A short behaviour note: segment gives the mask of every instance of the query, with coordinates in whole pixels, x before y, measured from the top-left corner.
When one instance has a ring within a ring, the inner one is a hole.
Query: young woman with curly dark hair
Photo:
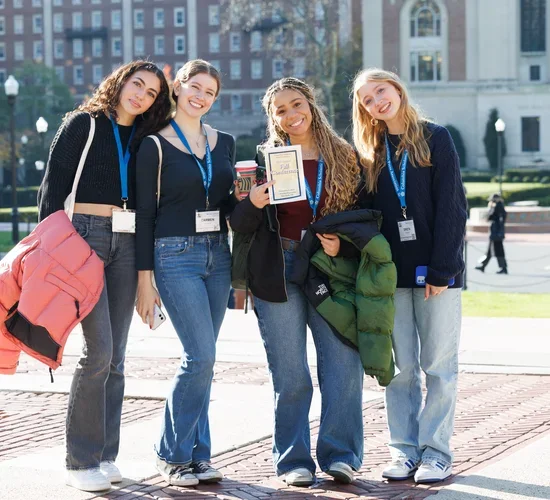
[[[114,462],[118,454],[121,414],[124,391],[124,363],[126,344],[136,296],[137,274],[135,263],[135,235],[131,233],[135,204],[135,152],[142,137],[155,132],[165,125],[170,109],[169,88],[163,73],[158,67],[148,61],[135,61],[120,67],[107,77],[88,101],[66,116],[52,143],[46,173],[38,195],[39,217],[43,219],[64,207],[64,202],[71,192],[81,157],[86,156],[77,190],[72,221],[77,231],[104,262],[105,284],[101,297],[93,310],[82,322],[84,342],[83,353],[75,371],[69,398],[66,429],[66,453],[67,485],[86,491],[99,491],[109,489],[112,482],[120,482],[122,477]],[[93,133],[92,143],[87,143]]]

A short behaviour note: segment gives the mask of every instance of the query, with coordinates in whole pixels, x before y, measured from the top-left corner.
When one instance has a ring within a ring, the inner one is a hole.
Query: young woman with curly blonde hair
[[[236,232],[254,234],[247,261],[249,283],[273,381],[275,396],[275,420],[273,454],[276,472],[291,486],[308,486],[315,481],[315,464],[311,456],[309,423],[308,416],[313,390],[306,354],[306,329],[310,328],[316,345],[322,405],[321,425],[317,445],[317,460],[322,470],[343,482],[349,483],[362,464],[363,442],[361,406],[363,370],[357,351],[340,341],[332,331],[328,324],[308,301],[303,291],[288,280],[296,263],[295,251],[300,244],[302,232],[316,218],[352,209],[356,206],[361,179],[359,165],[353,148],[332,129],[315,99],[313,88],[297,78],[283,78],[270,85],[263,99],[263,105],[268,118],[268,138],[265,146],[301,145],[304,169],[310,192],[309,200],[270,206],[267,190],[271,183],[253,187],[249,196],[237,205],[231,217],[231,226]],[[340,239],[335,235],[317,235],[327,255],[336,256],[340,249]]]
[[[69,397],[66,427],[66,451],[67,485],[86,491],[99,491],[109,489],[112,483],[122,481],[121,473],[114,463],[119,449],[121,415],[124,392],[124,364],[126,345],[135,301],[138,276],[135,264],[135,235],[129,232],[121,232],[114,222],[114,215],[125,209],[128,217],[136,206],[135,185],[135,151],[141,138],[160,129],[166,122],[170,109],[169,88],[162,71],[152,63],[145,61],[134,61],[118,68],[106,78],[88,101],[66,116],[53,141],[43,182],[40,188],[38,202],[40,220],[64,208],[64,202],[71,191],[81,157],[89,138],[93,134],[78,186],[72,221],[77,231],[104,262],[104,287],[98,302],[92,311],[82,322],[84,344],[83,352],[75,371]]]
[[[355,78],[353,94],[353,133],[355,145],[361,156],[368,189],[373,196],[373,208],[381,211],[383,216],[381,231],[390,244],[397,271],[397,289],[395,295],[395,319],[392,337],[396,365],[400,372],[389,385],[385,392],[392,462],[383,472],[383,477],[398,480],[413,476],[418,483],[436,482],[446,478],[452,473],[452,454],[449,444],[452,433],[457,390],[458,348],[461,324],[461,292],[464,268],[463,251],[466,217],[466,201],[459,168],[459,160],[449,132],[444,128],[426,119],[411,105],[407,89],[396,74],[379,69],[367,69]],[[427,397],[422,411],[421,369],[426,375]]]

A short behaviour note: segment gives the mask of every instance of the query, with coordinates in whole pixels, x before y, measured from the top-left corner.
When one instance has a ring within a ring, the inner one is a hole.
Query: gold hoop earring
[[[378,125],[379,121],[377,119],[373,118],[371,120],[371,125],[374,126]]]

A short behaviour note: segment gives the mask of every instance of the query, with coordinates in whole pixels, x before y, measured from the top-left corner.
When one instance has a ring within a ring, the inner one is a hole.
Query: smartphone
[[[415,279],[416,285],[421,286],[425,286],[426,282],[425,281],[427,274],[428,271],[427,266],[417,266]],[[454,285],[456,279],[452,278],[449,281],[448,286],[450,286]]]
[[[166,320],[166,316],[160,307],[155,303],[154,308],[154,315],[153,322],[151,328],[153,330],[157,328]]]

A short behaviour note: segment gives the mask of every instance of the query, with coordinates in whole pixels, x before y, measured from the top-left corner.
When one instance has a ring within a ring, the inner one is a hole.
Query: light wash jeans
[[[362,401],[363,369],[358,352],[339,340],[326,322],[309,303],[299,287],[287,281],[288,302],[281,303],[268,302],[255,297],[254,304],[273,382],[275,412],[273,446],[273,459],[277,475],[281,475],[299,467],[304,467],[314,473],[316,466],[311,456],[310,443],[309,413],[313,390],[306,352],[306,326],[310,326],[317,353],[317,371],[322,399],[321,418],[316,454],[320,468],[325,472],[333,462],[345,462],[355,470],[360,469],[363,458],[363,434]],[[287,279],[291,275],[295,253],[288,251],[284,252]]]
[[[216,350],[216,342],[229,299],[231,262],[227,234],[210,234],[197,236],[160,238],[155,241],[155,278],[161,298],[183,347],[182,362],[173,380],[171,392],[167,397],[160,438],[155,448],[159,457],[170,464],[186,465],[193,461],[210,460],[211,448],[208,413]]]
[[[385,395],[390,438],[389,446],[393,459],[407,457],[417,461],[435,458],[451,465],[453,458],[449,443],[453,432],[457,390],[458,366],[458,353],[461,324],[461,289],[447,289],[440,295],[424,300],[424,289],[397,288],[395,295],[395,320],[392,338],[396,364],[400,372],[387,387]],[[427,397],[422,410],[421,369],[426,374]]]
[[[73,224],[78,233],[83,237],[104,263],[105,284],[98,302],[90,314],[82,321],[83,339],[83,352],[75,371],[70,391],[66,424],[66,468],[73,470],[98,467],[101,461],[114,461],[118,455],[122,406],[124,394],[124,363],[128,334],[133,314],[137,283],[137,272],[135,266],[135,235],[126,233],[111,233],[111,217],[75,214],[73,218]]]

